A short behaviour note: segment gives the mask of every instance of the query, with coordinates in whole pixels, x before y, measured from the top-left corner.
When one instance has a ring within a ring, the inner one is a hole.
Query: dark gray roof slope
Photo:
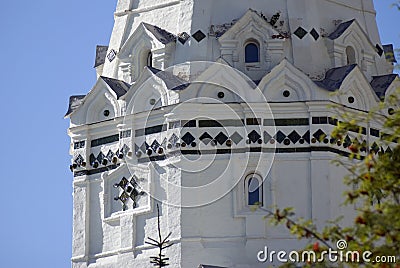
[[[182,90],[188,87],[189,83],[174,75],[169,72],[163,71],[160,70],[152,67],[147,66],[147,67],[151,72],[164,81],[167,87],[167,89],[172,90]]]
[[[143,23],[143,24],[147,30],[149,30],[155,37],[158,40],[165,45],[171,42],[175,42],[176,40],[176,36],[173,34],[157,26],[152,25],[147,23]]]
[[[72,113],[82,104],[82,101],[85,96],[86,95],[73,95],[75,96],[70,96],[69,100],[69,104],[67,114],[66,112],[65,117],[69,116]]]
[[[387,90],[394,80],[396,79],[397,75],[398,74],[388,74],[390,75],[374,76],[372,82],[371,80],[371,85],[377,96],[381,99],[385,97],[385,94]]]
[[[339,25],[335,31],[331,33],[328,37],[329,39],[334,40],[341,36],[351,25],[355,20],[356,19],[352,19],[352,20],[345,22],[344,22],[340,24]]]
[[[105,63],[106,53],[107,55],[108,46],[103,46],[97,45],[96,48],[96,52],[94,68],[95,68]]]
[[[314,81],[318,86],[325,89],[329,91],[335,91],[339,89],[344,80],[351,71],[358,65],[354,64],[351,64],[353,65],[349,65],[341,67],[331,69],[327,71],[324,80],[320,81]]]
[[[386,44],[388,45],[383,45],[383,48],[385,55],[387,61],[393,63],[397,63],[397,59],[396,61],[393,45],[394,44]]]
[[[111,78],[100,76],[116,94],[118,99],[124,95],[126,94],[130,87],[131,86],[127,83],[123,81]]]

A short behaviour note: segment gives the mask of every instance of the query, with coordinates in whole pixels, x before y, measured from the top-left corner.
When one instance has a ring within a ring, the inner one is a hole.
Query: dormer
[[[263,17],[255,11],[250,9],[246,13],[242,18],[235,22],[233,26],[220,36],[218,40],[221,46],[221,57],[232,66],[248,75],[254,81],[258,81],[269,71],[283,59],[284,55],[284,49],[285,37],[280,33]]]
[[[355,64],[359,66],[364,74],[369,79],[383,72],[385,73],[390,71],[390,66],[386,61],[383,48],[380,44],[373,44],[368,36],[357,21],[354,19],[349,21],[339,24],[335,31],[330,34],[326,39],[328,51],[331,59],[332,65],[335,68]]]
[[[175,47],[176,36],[169,32],[156,26],[142,22],[135,31],[128,39],[122,47],[120,51],[117,55],[119,61],[118,66],[117,76],[126,82],[131,83],[135,82],[139,77],[144,67],[152,67],[163,70],[170,65],[169,59],[170,59],[174,51]]]

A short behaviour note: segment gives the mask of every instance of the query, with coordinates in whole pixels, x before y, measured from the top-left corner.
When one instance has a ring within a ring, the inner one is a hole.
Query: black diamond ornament
[[[184,32],[180,34],[178,34],[178,40],[183,46],[186,42],[190,37],[190,35],[188,33]]]
[[[201,30],[199,30],[191,36],[198,42],[202,41],[206,36]]]
[[[206,132],[202,134],[199,139],[206,145],[207,145],[214,139]]]
[[[221,145],[225,143],[228,139],[228,137],[222,132],[220,132],[215,138],[216,141]]]
[[[108,54],[107,57],[110,62],[112,62],[115,58],[117,53],[116,52],[113,48]]]
[[[274,138],[279,142],[277,143],[281,143],[285,140],[286,136],[283,132],[279,131],[278,131]]]
[[[82,164],[84,161],[83,157],[79,154],[77,158],[76,158],[74,162],[79,165],[83,165]]]
[[[304,37],[307,33],[307,32],[304,28],[300,27],[298,27],[294,33],[298,38],[303,39]]]
[[[101,152],[100,152],[97,157],[97,160],[100,164],[105,157],[104,154]]]
[[[91,165],[93,165],[96,160],[96,158],[93,153],[89,156],[91,157],[89,159]]]
[[[253,131],[251,131],[248,135],[249,140],[253,143],[257,142],[261,137],[254,129]]]
[[[309,145],[310,143],[310,131],[307,131],[302,137]]]
[[[187,144],[191,144],[195,139],[188,131],[181,139]]]
[[[321,142],[327,135],[320,129],[316,131],[313,135],[313,137],[317,139],[317,140]]]
[[[376,44],[376,49],[379,56],[382,56],[384,52],[384,51],[380,45],[378,44]]]
[[[317,41],[320,36],[317,31],[313,28],[310,33],[315,40]]]
[[[160,145],[157,141],[158,140],[154,140],[150,147],[151,147],[151,148],[154,152],[158,150],[157,149],[161,146]]]
[[[114,154],[110,149],[107,154],[106,158],[111,162],[114,155]]]
[[[295,131],[291,132],[288,136],[288,137],[292,142],[293,143],[295,144],[300,140],[301,136]]]

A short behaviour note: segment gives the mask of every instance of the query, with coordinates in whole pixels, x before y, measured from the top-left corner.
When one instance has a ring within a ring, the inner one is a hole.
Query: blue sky
[[[72,223],[72,175],[68,168],[70,159],[68,154],[69,140],[67,134],[68,120],[63,119],[69,96],[88,92],[95,82],[96,77],[93,67],[95,48],[96,44],[107,44],[113,25],[113,13],[116,1],[75,0],[63,1],[39,0],[41,1],[7,1],[2,4],[0,19],[1,58],[0,70],[3,75],[0,111],[2,127],[0,134],[2,144],[0,155],[1,178],[0,197],[0,268],[70,268]],[[400,25],[400,13],[390,6],[393,0],[375,0],[378,13],[378,21],[381,32],[382,43],[394,43],[400,49],[400,29],[395,25]]]

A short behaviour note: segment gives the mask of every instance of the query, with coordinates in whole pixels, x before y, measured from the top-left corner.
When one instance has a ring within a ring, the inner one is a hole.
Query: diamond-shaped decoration
[[[96,158],[93,153],[92,153],[89,158],[90,164],[93,165],[93,164],[96,160]]]
[[[105,157],[105,155],[101,152],[100,152],[97,157],[98,158],[96,158],[99,163],[103,162],[102,161]]]
[[[206,36],[201,30],[199,30],[191,36],[198,42],[202,41]]]
[[[307,131],[302,137],[309,145],[310,143],[310,131]]]
[[[264,131],[264,143],[267,144],[272,138],[272,136],[266,131]]]
[[[304,37],[307,33],[307,31],[303,28],[301,26],[299,27],[298,27],[294,33],[298,38],[303,39]]]
[[[122,154],[126,155],[130,150],[130,149],[125,143],[120,151]]]
[[[345,138],[345,139],[343,143],[343,147],[346,148],[350,146],[352,142],[351,141],[350,137],[347,135]],[[379,151],[379,146],[378,149]]]
[[[114,155],[114,154],[110,149],[107,154],[106,158],[111,162]]]
[[[133,186],[137,186],[138,177],[135,175],[133,175],[130,181],[130,182]]]
[[[253,143],[257,142],[261,137],[258,132],[257,133],[254,129],[253,131],[251,131],[248,135],[249,140]]]
[[[278,143],[282,143],[285,139],[287,137],[282,131],[278,131],[274,137],[275,139]]]
[[[195,139],[188,131],[181,139],[187,144],[191,144]]]
[[[119,183],[114,186],[117,186],[124,190],[128,184],[129,182],[124,176]]]
[[[376,142],[374,142],[371,147],[371,150],[375,152],[376,154],[378,152],[380,148],[379,147]]]
[[[230,138],[236,145],[243,140],[243,138],[239,133],[235,131],[231,136]]]
[[[315,40],[317,41],[320,36],[318,32],[313,28],[310,32],[310,33]]]
[[[79,154],[77,158],[76,158],[74,162],[79,165],[82,165],[83,161],[84,163],[84,158]]]
[[[387,154],[392,154],[393,152],[391,148],[389,147],[388,147],[385,152]]]
[[[225,143],[228,139],[228,137],[222,132],[220,132],[215,138],[216,141],[221,145]]]
[[[213,138],[206,132],[202,134],[199,139],[206,145],[208,145],[211,141]]]
[[[380,45],[378,44],[376,44],[376,49],[379,56],[382,56],[384,52],[384,51]]]
[[[294,131],[292,132],[288,135],[288,137],[295,145],[301,138],[301,137],[296,131]]]
[[[115,58],[117,53],[116,52],[113,48],[108,54],[107,57],[110,62],[112,62]]]
[[[146,143],[148,142],[144,142],[140,147],[140,150],[144,153],[146,153],[147,150],[150,146]]]
[[[320,129],[316,131],[313,135],[313,137],[317,139],[318,141],[322,141],[327,135]]]
[[[178,40],[183,46],[186,42],[190,37],[190,35],[188,33],[184,32],[179,34],[178,35]]]
[[[175,134],[175,132],[170,138],[168,141],[170,142],[168,143],[171,143],[174,147],[176,144],[179,140],[179,139]]]
[[[158,151],[157,150],[160,146],[160,145],[157,140],[154,140],[150,147],[152,147],[150,148],[154,151]]]

